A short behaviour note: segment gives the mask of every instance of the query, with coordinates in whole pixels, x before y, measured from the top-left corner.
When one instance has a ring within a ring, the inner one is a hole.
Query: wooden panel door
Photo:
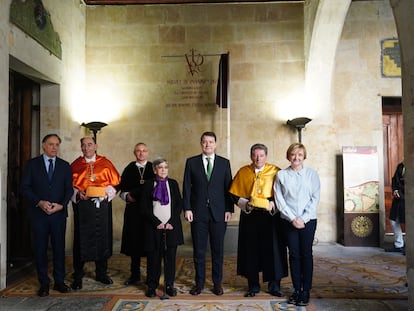
[[[383,114],[383,141],[384,147],[384,185],[386,226],[385,227],[386,233],[392,233],[392,229],[388,218],[392,202],[392,178],[397,166],[403,159],[403,153],[404,149],[403,142],[403,122],[402,113],[398,111],[397,112],[385,111]]]
[[[39,84],[15,72],[10,71],[9,78],[9,121],[8,160],[7,183],[7,272],[8,279],[16,272],[23,267],[32,262],[33,258],[32,254],[30,226],[27,214],[27,209],[23,204],[20,187],[22,173],[27,160],[31,158],[32,134],[32,121],[34,114],[39,114],[33,103],[33,94],[34,90],[39,89]]]

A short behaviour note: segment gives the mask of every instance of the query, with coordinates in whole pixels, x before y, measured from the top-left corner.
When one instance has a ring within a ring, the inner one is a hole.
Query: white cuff
[[[115,188],[113,186],[109,185],[108,185],[105,190],[107,195],[108,202],[109,202],[115,197],[117,192]]]

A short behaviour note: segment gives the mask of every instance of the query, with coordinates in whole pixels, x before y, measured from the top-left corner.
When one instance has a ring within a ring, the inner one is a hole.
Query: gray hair
[[[162,163],[168,163],[168,162],[165,158],[161,157],[158,158],[153,161],[153,169],[156,169],[158,165],[160,165]]]

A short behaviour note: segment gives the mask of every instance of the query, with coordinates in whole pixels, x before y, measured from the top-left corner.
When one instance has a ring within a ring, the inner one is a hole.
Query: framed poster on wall
[[[376,146],[346,146],[342,148],[343,158],[344,209],[344,246],[379,246],[379,180],[378,157]]]

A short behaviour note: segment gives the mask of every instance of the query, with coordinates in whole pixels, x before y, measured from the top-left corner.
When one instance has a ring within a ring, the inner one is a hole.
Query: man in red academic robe
[[[73,255],[74,279],[71,285],[74,290],[82,288],[82,278],[84,274],[83,266],[86,261],[95,261],[96,271],[96,280],[104,284],[112,284],[113,282],[107,273],[107,260],[112,254],[112,210],[111,201],[116,195],[117,191],[115,188],[120,182],[120,176],[112,162],[105,157],[96,154],[97,145],[93,137],[85,137],[81,139],[81,148],[83,155],[78,158],[71,164],[74,193],[72,200],[72,204],[74,212],[74,236]]]

